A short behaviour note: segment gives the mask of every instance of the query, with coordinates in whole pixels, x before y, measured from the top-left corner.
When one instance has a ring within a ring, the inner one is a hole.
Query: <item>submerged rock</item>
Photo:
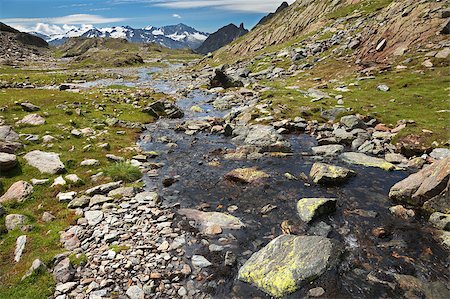
[[[435,227],[443,230],[450,231],[450,214],[444,214],[439,212],[435,212],[430,216],[429,220],[433,225]]]
[[[310,175],[315,183],[322,184],[332,184],[337,183],[344,182],[350,178],[350,177],[355,175],[355,172],[346,168],[341,167],[327,164],[318,162],[313,164],[310,173]]]
[[[260,171],[255,168],[240,168],[233,170],[225,175],[225,178],[232,181],[243,183],[247,184],[255,182],[269,177],[269,176],[266,172]]]
[[[329,145],[325,145],[314,147],[312,147],[312,151],[314,155],[327,156],[332,156],[336,155],[340,153],[344,150],[344,146],[342,145],[336,144],[333,144]]]
[[[245,282],[251,283],[268,294],[277,298],[294,292],[304,285],[316,279],[336,263],[341,253],[340,245],[335,241],[327,238],[316,236],[305,236],[281,235],[272,241],[261,250],[253,254],[250,258],[239,270],[238,279]]]
[[[341,160],[342,160],[347,163],[352,164],[360,165],[368,167],[374,167],[383,169],[388,171],[397,169],[397,168],[394,164],[390,163],[383,159],[366,155],[362,153],[351,152],[347,152],[340,155]]]
[[[297,204],[297,211],[300,217],[303,221],[308,222],[321,215],[327,214],[333,212],[336,208],[336,204],[337,200],[333,198],[304,198],[299,200]]]
[[[189,219],[194,220],[200,231],[205,234],[209,234],[213,228],[216,228],[236,230],[243,228],[245,225],[236,217],[228,214],[216,212],[204,212],[192,209],[179,209],[178,214],[185,216]]]

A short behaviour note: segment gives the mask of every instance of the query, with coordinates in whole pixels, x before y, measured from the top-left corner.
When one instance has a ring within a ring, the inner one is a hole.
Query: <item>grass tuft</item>
[[[105,174],[114,180],[121,180],[127,182],[132,182],[136,181],[142,177],[142,174],[138,167],[135,166],[127,162],[120,162],[113,164],[106,167],[103,170]]]

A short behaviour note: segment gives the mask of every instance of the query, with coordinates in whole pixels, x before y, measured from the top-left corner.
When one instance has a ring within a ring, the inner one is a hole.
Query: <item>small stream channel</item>
[[[158,191],[166,205],[179,203],[181,207],[194,208],[209,205],[208,211],[226,212],[230,206],[238,206],[232,213],[246,224],[246,228],[232,232],[235,241],[226,247],[238,256],[238,265],[231,267],[223,267],[223,253],[210,253],[207,247],[198,243],[187,249],[187,254],[201,254],[213,263],[210,280],[214,282],[202,286],[215,298],[269,298],[264,293],[249,285],[235,280],[239,264],[249,257],[248,251],[254,252],[282,233],[280,224],[287,219],[294,234],[307,234],[311,226],[301,222],[296,211],[296,202],[303,197],[333,197],[338,199],[337,212],[315,221],[312,225],[322,222],[331,227],[328,237],[339,240],[345,245],[346,253],[338,268],[326,274],[287,298],[304,298],[309,289],[321,285],[326,291],[326,298],[401,298],[402,293],[386,284],[367,277],[375,277],[383,281],[384,272],[411,275],[430,282],[438,281],[448,286],[450,281],[448,253],[433,239],[432,230],[420,214],[410,220],[403,220],[391,214],[388,208],[394,205],[387,196],[391,186],[409,175],[408,171],[397,171],[387,172],[381,169],[344,165],[358,174],[346,184],[334,187],[323,187],[287,179],[284,174],[289,173],[298,176],[301,172],[308,174],[314,161],[313,157],[303,154],[311,152],[311,147],[317,144],[315,138],[305,134],[287,136],[293,146],[293,155],[286,157],[266,157],[256,160],[233,161],[223,159],[223,150],[235,148],[230,138],[206,133],[199,133],[192,136],[174,130],[182,121],[210,116],[219,117],[227,113],[214,110],[208,103],[215,95],[194,89],[176,104],[185,111],[185,118],[180,120],[161,119],[155,123],[148,125],[139,143],[145,151],[156,151],[160,155],[153,161],[164,163],[157,176],[145,176],[147,189]],[[258,184],[240,185],[223,179],[226,173],[238,167],[257,167],[271,176],[263,182]],[[160,70],[154,68],[139,70],[140,78],[137,82],[112,83],[131,86],[150,87],[158,91],[171,93],[176,89],[183,88],[187,83],[151,79],[150,73]],[[387,231],[387,236],[380,238],[373,236],[371,230],[381,226]],[[171,187],[164,188],[162,182],[165,177],[174,177],[178,179]],[[195,104],[205,109],[205,113],[194,113],[189,110]],[[265,215],[259,211],[269,204],[277,207]],[[219,244],[219,237],[210,239],[210,243]],[[209,166],[210,161],[220,162],[220,166]],[[332,164],[343,165],[339,160],[329,160]],[[168,142],[177,143],[178,147],[167,147]]]

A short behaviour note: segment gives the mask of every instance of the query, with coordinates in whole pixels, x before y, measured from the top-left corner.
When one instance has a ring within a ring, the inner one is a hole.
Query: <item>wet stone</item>
[[[337,200],[332,198],[304,198],[299,200],[297,204],[297,211],[300,217],[303,221],[308,222],[312,221],[313,219],[322,215],[328,214],[336,210],[336,204]]]
[[[318,162],[313,164],[310,173],[310,175],[315,183],[324,184],[334,184],[344,182],[350,178],[350,177],[355,175],[355,172],[346,168],[341,167],[327,164]]]
[[[280,297],[294,292],[304,285],[319,277],[332,266],[336,263],[340,254],[340,246],[333,240],[322,237],[314,236],[304,236],[282,235],[273,240],[262,249],[251,256],[239,270],[238,279],[252,284],[271,296]]]
[[[450,231],[450,214],[447,214],[436,212],[432,214],[429,219],[430,223],[432,223],[434,227],[438,228],[443,230]]]

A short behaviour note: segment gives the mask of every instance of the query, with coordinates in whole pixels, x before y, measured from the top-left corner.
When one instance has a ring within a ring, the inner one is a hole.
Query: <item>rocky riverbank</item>
[[[376,118],[353,114],[337,117],[332,123],[309,120],[300,115],[293,119],[277,117],[273,103],[261,103],[261,86],[253,83],[244,87],[230,87],[228,83],[238,81],[242,77],[228,78],[234,71],[208,68],[199,73],[185,73],[172,69],[158,75],[152,82],[156,91],[177,90],[169,95],[178,101],[153,100],[145,91],[129,93],[116,90],[104,92],[111,103],[117,103],[116,96],[131,96],[123,101],[132,113],[143,113],[158,121],[144,126],[137,122],[121,120],[121,109],[115,108],[116,117],[105,118],[106,128],[121,137],[128,130],[144,130],[138,141],[139,147],[124,148],[114,142],[112,153],[99,128],[66,128],[71,139],[89,138],[104,158],[96,159],[97,155],[85,154],[78,164],[89,172],[76,175],[78,167],[67,166],[67,158],[50,145],[57,142],[54,136],[32,135],[46,147],[25,145],[25,154],[15,155],[23,145],[20,135],[14,131],[25,126],[40,127],[52,120],[46,115],[41,116],[38,105],[25,102],[21,109],[32,110],[19,120],[17,128],[4,124],[1,131],[2,145],[1,166],[4,172],[23,164],[36,169],[44,175],[12,184],[1,198],[7,205],[5,221],[8,230],[19,235],[15,241],[14,254],[17,261],[29,249],[27,233],[34,230],[27,215],[8,212],[14,209],[10,202],[27,202],[41,183],[56,189],[53,196],[76,215],[70,227],[61,231],[58,240],[65,251],[47,260],[35,259],[27,275],[50,273],[56,283],[53,298],[230,298],[242,298],[268,296],[323,296],[335,298],[358,294],[363,297],[382,296],[409,296],[410,292],[432,298],[433,294],[448,295],[448,278],[445,272],[448,241],[448,150],[441,147],[419,157],[405,155],[390,142],[409,122],[399,122],[395,128],[382,124]],[[116,181],[96,171],[99,164],[125,162],[140,169],[144,180]],[[41,220],[50,223],[55,220],[55,215],[46,211]],[[206,86],[225,79],[228,88]],[[109,109],[110,103],[95,103],[95,110]],[[76,113],[87,113],[87,107],[82,106]],[[391,189],[392,202],[388,197],[390,187],[403,180]],[[89,148],[85,144],[76,148]]]

